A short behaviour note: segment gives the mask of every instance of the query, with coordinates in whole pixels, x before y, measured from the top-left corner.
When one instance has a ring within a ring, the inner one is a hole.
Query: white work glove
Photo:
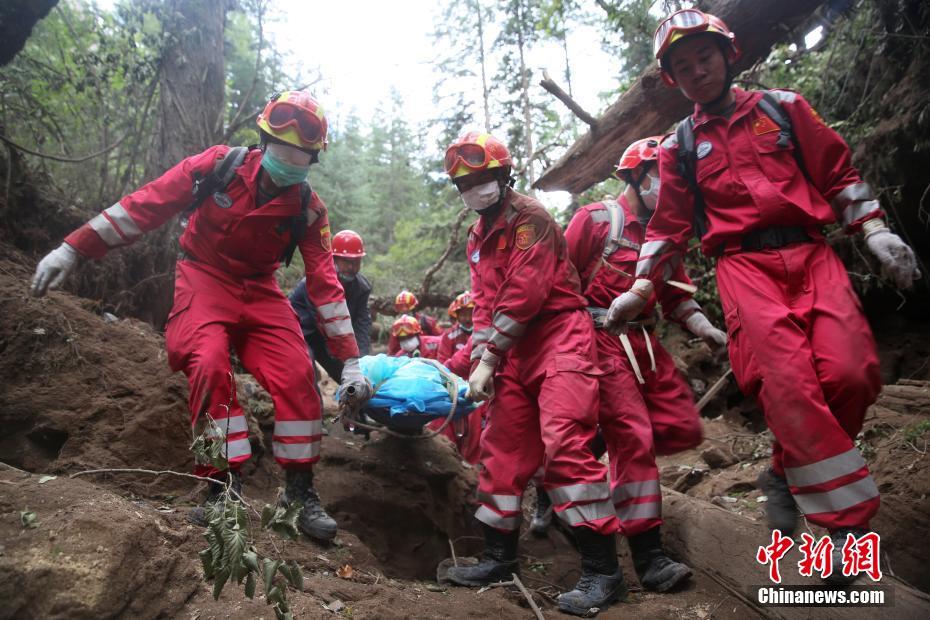
[[[43,297],[49,288],[58,289],[68,275],[72,272],[79,262],[80,255],[73,247],[66,243],[62,243],[59,247],[48,253],[38,264],[31,283],[31,292],[34,297]]]
[[[358,358],[349,358],[344,363],[339,391],[339,402],[351,404],[363,404],[373,396],[371,382],[365,377],[361,370]]]
[[[479,402],[491,399],[494,395],[494,375],[499,361],[499,357],[489,350],[485,350],[476,366],[472,371],[468,379],[469,386],[465,396],[474,402]]]
[[[898,235],[891,232],[881,220],[873,219],[864,223],[865,241],[868,248],[879,260],[882,265],[882,272],[892,280],[899,289],[910,289],[913,285],[913,281],[921,277],[914,252]]]
[[[725,350],[727,343],[727,336],[725,332],[714,327],[702,312],[694,312],[685,319],[685,325],[690,332],[696,336],[701,338],[715,353],[719,353],[723,349]]]
[[[613,333],[625,333],[625,323],[640,315],[647,304],[654,290],[654,285],[650,280],[641,278],[636,280],[630,289],[613,300],[606,316],[606,328]]]

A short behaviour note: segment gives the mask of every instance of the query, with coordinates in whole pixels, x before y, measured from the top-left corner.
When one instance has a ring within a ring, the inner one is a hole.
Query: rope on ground
[[[440,427],[419,435],[407,435],[393,430],[385,426],[368,424],[358,421],[355,417],[357,410],[350,410],[343,404],[345,413],[341,415],[350,415],[350,424],[359,428],[372,431],[382,432],[395,437],[406,440],[421,440],[430,439],[442,433],[451,422],[454,416],[458,401],[458,391],[455,386],[457,377],[436,360],[415,358],[421,362],[430,364],[436,368],[446,381],[446,387],[451,400],[450,410]],[[377,393],[377,388],[373,391]]]

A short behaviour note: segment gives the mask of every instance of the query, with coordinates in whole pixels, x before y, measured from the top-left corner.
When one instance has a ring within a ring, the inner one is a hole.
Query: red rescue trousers
[[[503,531],[518,530],[522,514],[522,493],[541,464],[545,472],[543,486],[550,495],[556,514],[571,526],[584,526],[603,534],[615,533],[619,526],[611,500],[606,468],[596,460],[588,447],[596,432],[598,408],[598,380],[600,373],[595,364],[597,355],[592,322],[586,311],[578,309],[535,319],[515,346],[505,355],[494,381],[495,395],[488,405],[488,421],[481,440],[481,459],[483,467],[480,473],[477,518],[485,524]]]
[[[696,408],[692,391],[670,355],[653,332],[638,327],[628,330],[628,336],[645,383],[639,384],[651,422],[656,455],[670,455],[699,446],[703,439],[703,431],[699,413]],[[621,353],[625,362],[629,363],[625,354]],[[655,369],[651,367],[653,360]],[[649,342],[647,347],[647,334]]]
[[[797,503],[809,521],[832,530],[840,528],[865,528],[879,507],[879,491],[853,441],[861,429],[866,410],[882,387],[874,339],[842,262],[823,241],[790,245],[780,249],[724,255],[717,263],[717,280],[729,335],[729,352],[734,374],[743,392],[757,397],[776,442],[773,448],[773,470],[785,476]]]
[[[441,434],[449,439],[456,447],[462,459],[472,465],[476,465],[480,460],[480,441],[483,430],[483,422],[487,408],[487,403],[481,403],[464,419],[464,427],[458,427],[465,433],[460,437],[455,423],[448,424]],[[437,430],[443,423],[445,419],[438,419],[431,422],[426,426],[431,430]]]
[[[189,404],[193,429],[201,412],[205,412],[214,418],[226,436],[225,452],[232,469],[238,469],[251,455],[246,418],[237,399],[230,359],[230,345],[236,352],[243,365],[271,395],[275,410],[273,454],[280,467],[291,469],[306,469],[319,460],[320,442],[322,432],[320,402],[314,388],[313,370],[296,315],[271,274],[250,278],[234,277],[210,265],[189,260],[177,262],[174,303],[166,327],[166,343],[169,364],[174,371],[183,370],[188,378],[190,390]],[[197,466],[200,475],[216,473],[212,467]]]

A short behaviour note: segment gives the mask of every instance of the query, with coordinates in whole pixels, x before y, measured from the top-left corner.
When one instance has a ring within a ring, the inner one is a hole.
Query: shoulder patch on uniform
[[[770,90],[769,92],[774,96],[781,102],[792,103],[796,100],[797,96],[796,92],[785,90]]]
[[[779,126],[770,118],[765,114],[760,114],[752,123],[752,128],[754,135],[760,135],[780,131]]]
[[[327,225],[320,228],[321,242],[323,249],[328,252],[331,250],[331,232],[330,227],[331,226]]]
[[[515,240],[516,247],[521,250],[525,250],[531,247],[537,240],[537,226],[533,223],[520,224],[516,229]]]

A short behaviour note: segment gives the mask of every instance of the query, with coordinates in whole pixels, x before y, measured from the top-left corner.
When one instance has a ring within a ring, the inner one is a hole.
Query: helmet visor
[[[267,123],[273,130],[282,130],[293,125],[304,142],[312,144],[321,140],[325,132],[322,121],[315,115],[302,108],[285,101],[280,101],[272,105],[267,117]]]
[[[708,19],[706,14],[699,10],[693,9],[685,9],[672,14],[659,25],[654,36],[654,51],[656,59],[661,59],[672,43],[682,35],[692,32],[706,30],[708,26]]]
[[[451,145],[446,153],[444,163],[445,171],[451,175],[460,163],[471,169],[481,169],[488,163],[488,157],[486,149],[482,145],[471,143]]]

